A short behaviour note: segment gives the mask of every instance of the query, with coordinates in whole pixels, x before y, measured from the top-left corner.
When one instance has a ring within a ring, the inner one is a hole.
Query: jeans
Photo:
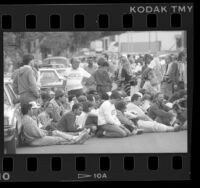
[[[155,121],[150,121],[138,120],[138,127],[139,129],[143,129],[143,131],[147,133],[148,132],[170,132],[174,131],[174,127],[169,126],[159,123]]]
[[[107,137],[114,138],[116,137],[117,138],[124,137],[128,135],[128,132],[124,126],[124,128],[119,126],[108,124],[104,124],[106,125],[102,125],[97,128],[100,130],[105,131],[106,134],[103,136]]]

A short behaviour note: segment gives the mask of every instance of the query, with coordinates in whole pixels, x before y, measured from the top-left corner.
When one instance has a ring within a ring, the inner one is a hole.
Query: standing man
[[[93,76],[90,77],[85,79],[84,80],[84,84],[86,88],[87,91],[94,90],[96,90],[96,83]],[[93,62],[93,60],[92,57],[88,58],[88,64],[84,66],[84,68],[89,74],[93,75],[94,73],[97,69],[98,68],[97,65],[96,66]]]
[[[13,76],[13,88],[14,92],[18,95],[20,95],[20,103],[28,103],[32,101],[37,101],[37,100],[39,97],[39,88],[37,84],[37,75],[32,65],[33,64],[32,62],[34,58],[34,56],[29,54],[23,56],[23,66],[18,69]]]
[[[79,96],[83,94],[83,86],[82,82],[84,77],[89,78],[91,75],[86,71],[83,68],[79,67],[80,63],[80,61],[76,58],[72,58],[71,61],[72,67],[68,69],[68,70],[65,76],[67,81],[67,85],[68,95],[74,95],[78,98]]]

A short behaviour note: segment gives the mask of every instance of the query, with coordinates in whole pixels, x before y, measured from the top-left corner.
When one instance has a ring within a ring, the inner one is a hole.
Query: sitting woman
[[[21,111],[23,115],[22,122],[22,127],[21,138],[22,144],[28,145],[31,146],[45,146],[49,145],[66,144],[83,144],[89,137],[88,132],[84,130],[81,134],[77,135],[73,135],[67,134],[57,130],[51,131],[44,130],[39,128],[38,125],[37,121],[32,118],[32,105],[30,104],[23,104],[21,107]]]

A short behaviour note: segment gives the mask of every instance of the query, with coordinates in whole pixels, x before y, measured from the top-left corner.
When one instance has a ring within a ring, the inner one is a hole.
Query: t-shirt
[[[67,90],[69,91],[78,89],[82,89],[83,88],[82,81],[84,77],[89,78],[91,76],[88,72],[83,69],[84,68],[78,67],[80,68],[76,69],[71,68],[67,69],[65,76],[67,81]]]
[[[77,121],[76,116],[73,112],[69,112],[65,114],[58,123],[57,125],[57,129],[64,132],[75,132],[82,131],[79,128],[78,124],[75,122]]]
[[[107,124],[110,124],[119,125],[117,126],[121,125],[121,124],[118,118],[117,117],[117,112],[114,104],[110,104],[112,103],[108,100],[104,102],[102,102],[104,103],[100,106],[98,114],[98,124],[99,126]]]
[[[144,116],[145,114],[143,110],[139,107],[138,106],[131,102],[127,104],[127,111],[136,113],[138,116]]]

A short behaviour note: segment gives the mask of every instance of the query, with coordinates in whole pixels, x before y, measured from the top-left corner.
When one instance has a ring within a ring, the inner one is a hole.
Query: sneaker
[[[143,129],[134,129],[132,132],[133,135],[138,135],[143,133],[144,132]]]
[[[76,139],[75,138],[75,143],[73,144],[82,144],[91,137],[90,136],[88,133],[86,133],[80,136]]]
[[[98,137],[102,137],[105,136],[105,132],[106,133],[103,129],[99,129],[96,133],[97,138]]]
[[[182,125],[178,124],[175,124],[174,127],[174,131],[176,132],[181,130],[182,129]]]

